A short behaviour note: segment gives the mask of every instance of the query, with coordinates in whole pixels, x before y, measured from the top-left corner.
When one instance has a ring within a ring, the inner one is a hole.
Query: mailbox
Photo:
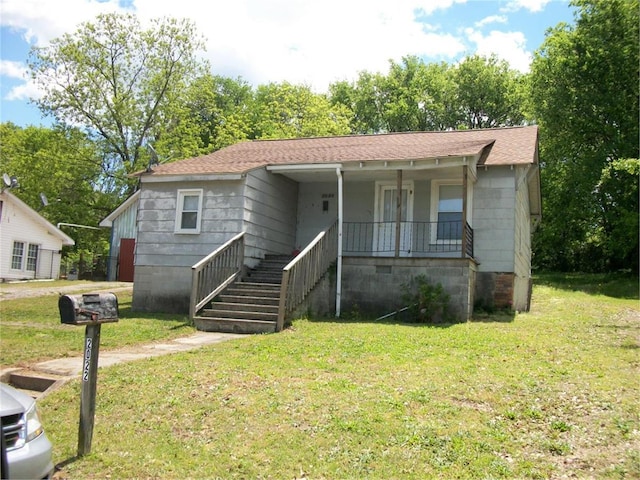
[[[92,325],[104,323],[117,322],[119,314],[117,298],[114,293],[89,293],[91,294],[73,295],[64,295],[60,296],[58,304],[61,318],[61,323],[65,324],[80,325]]]

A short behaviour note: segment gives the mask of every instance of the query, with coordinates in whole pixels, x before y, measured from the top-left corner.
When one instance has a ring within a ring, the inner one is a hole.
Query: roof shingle
[[[395,133],[372,135],[361,135],[274,140],[261,140],[241,142],[209,154],[158,166],[148,175],[239,174],[262,166],[358,162],[374,160],[388,161],[415,160],[450,157],[473,156],[484,151],[479,163],[483,165],[515,165],[536,163],[538,131],[537,126],[521,127],[449,131]]]

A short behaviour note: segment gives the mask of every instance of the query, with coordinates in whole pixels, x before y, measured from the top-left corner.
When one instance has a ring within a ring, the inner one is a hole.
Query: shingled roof
[[[518,165],[535,163],[537,159],[537,146],[538,130],[536,125],[523,127],[429,132],[417,132],[273,140],[261,140],[241,142],[209,154],[158,166],[144,175],[160,176],[166,175],[229,174],[245,173],[256,168],[268,166],[358,162],[375,160],[388,162],[481,155],[479,165]]]

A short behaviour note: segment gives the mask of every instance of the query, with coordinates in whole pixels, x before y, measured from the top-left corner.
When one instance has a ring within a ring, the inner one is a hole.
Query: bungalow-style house
[[[258,319],[269,326],[256,327],[256,331],[278,331],[298,308],[337,315],[356,308],[361,312],[386,314],[402,307],[403,288],[412,278],[423,275],[431,282],[442,284],[451,297],[450,306],[459,319],[469,319],[476,304],[523,311],[529,309],[531,276],[531,234],[541,215],[537,126],[457,131],[420,132],[241,142],[210,154],[158,166],[140,174],[137,219],[133,308],[139,310],[189,312],[201,330],[252,331],[237,324]],[[239,288],[266,281],[273,293],[267,294],[267,286],[250,294],[255,300],[240,299]],[[273,267],[275,258],[282,258],[276,279],[265,281],[260,272]]]
[[[9,191],[5,190],[0,193],[0,280],[9,281],[40,279],[57,279],[60,273],[61,251],[63,246],[71,246],[75,244],[74,240],[44,218],[34,210]]]

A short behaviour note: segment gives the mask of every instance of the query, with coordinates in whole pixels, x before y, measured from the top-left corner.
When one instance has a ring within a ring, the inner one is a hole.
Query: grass
[[[80,326],[62,325],[60,319],[57,294],[44,296],[0,301],[0,366],[5,367],[26,366],[38,361],[69,356],[79,356],[83,355],[84,328]],[[106,324],[101,330],[101,349],[113,349],[168,339],[186,335],[195,331],[189,324],[187,316],[139,313],[131,311],[131,292],[117,292],[120,315],[119,322]]]
[[[64,463],[60,478],[290,478],[294,479],[553,478],[640,478],[638,374],[640,346],[640,313],[637,296],[606,295],[594,285],[600,280],[582,276],[580,288],[568,288],[566,283],[543,277],[534,285],[532,312],[525,314],[484,316],[477,321],[436,327],[366,321],[295,321],[292,328],[280,334],[251,336],[188,352],[100,369],[92,454],[76,459],[80,383],[75,381],[41,399],[40,408],[57,463]],[[626,281],[614,290],[633,291]]]

